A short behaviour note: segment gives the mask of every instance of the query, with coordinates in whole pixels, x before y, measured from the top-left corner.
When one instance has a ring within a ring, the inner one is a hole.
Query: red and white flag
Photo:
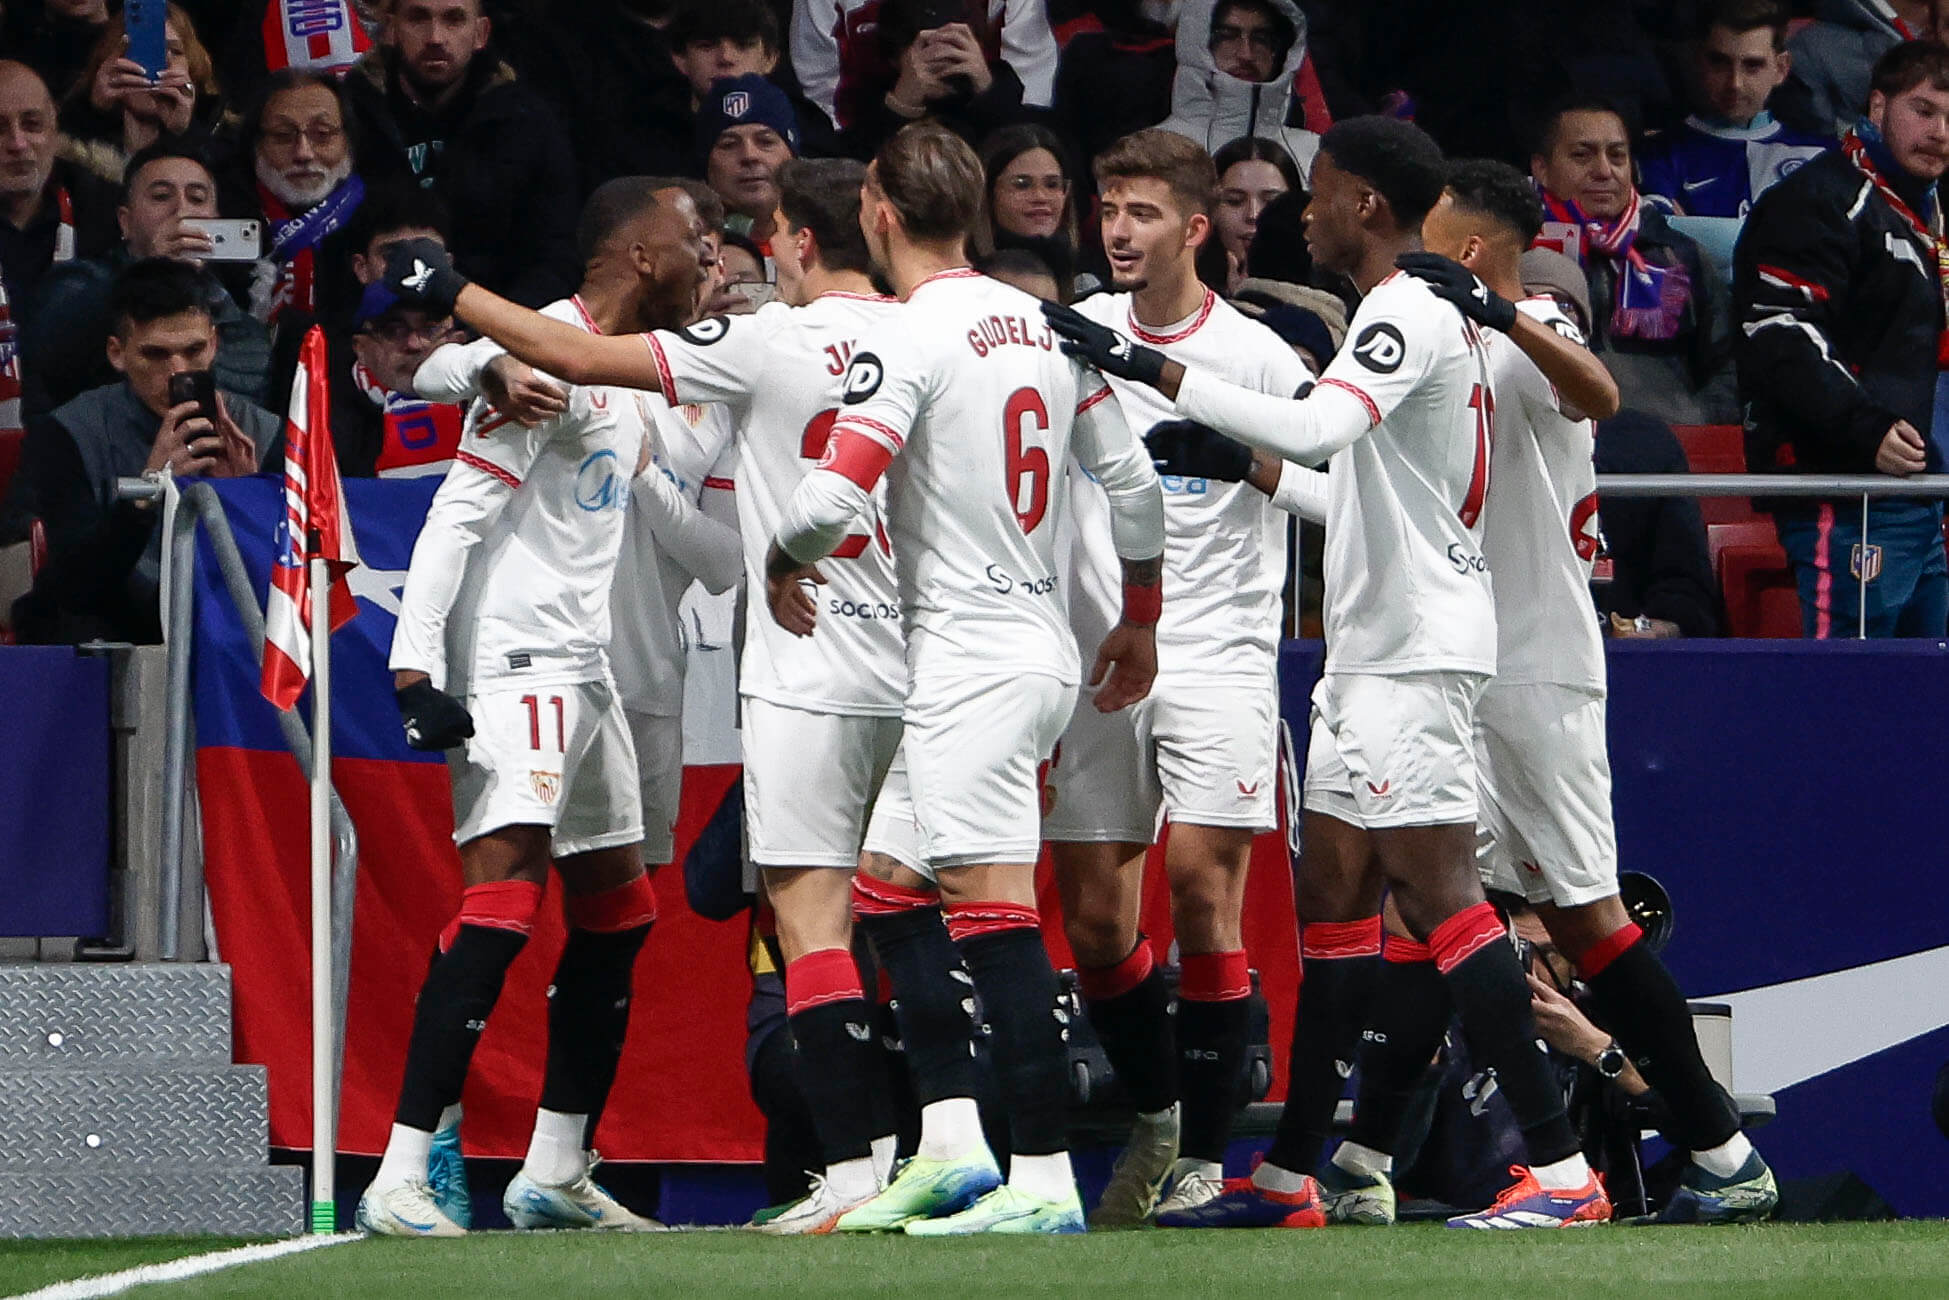
[[[344,575],[360,562],[338,470],[330,429],[326,350],[322,330],[314,325],[304,339],[292,388],[285,435],[285,511],[280,523],[266,607],[266,636],[261,685],[262,694],[280,710],[294,707],[312,673],[310,624],[313,616],[310,560],[324,559],[331,573],[328,598],[330,627],[334,632],[356,613],[356,603]]]

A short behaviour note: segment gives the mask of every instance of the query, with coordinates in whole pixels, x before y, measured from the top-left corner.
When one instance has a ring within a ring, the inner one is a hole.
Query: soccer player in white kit
[[[1617,388],[1569,319],[1548,296],[1523,298],[1519,259],[1541,228],[1541,209],[1529,179],[1501,162],[1467,161],[1450,168],[1444,195],[1424,223],[1425,254],[1411,268],[1484,327],[1497,403],[1494,468],[1485,509],[1482,547],[1495,575],[1499,669],[1478,703],[1476,719],[1480,795],[1479,866],[1489,887],[1526,898],[1590,990],[1594,1012],[1618,1037],[1597,1060],[1598,1072],[1614,1079],[1631,1059],[1671,1109],[1670,1136],[1693,1154],[1665,1216],[1683,1222],[1742,1222],[1765,1218],[1777,1202],[1776,1180],[1740,1129],[1739,1113],[1712,1078],[1700,1054],[1685,997],[1620,902],[1605,725],[1606,676],[1602,640],[1587,584],[1599,543],[1592,418],[1617,410]],[[1362,1084],[1354,1135],[1333,1157],[1356,1178],[1386,1160],[1407,1099],[1447,1026],[1447,1003],[1432,965],[1390,962],[1360,1059]]]
[[[747,623],[742,670],[745,813],[750,856],[761,867],[776,916],[800,1083],[828,1162],[810,1197],[763,1225],[773,1233],[820,1233],[880,1189],[872,1149],[878,1140],[890,1166],[893,1130],[866,996],[851,951],[851,882],[876,797],[899,743],[907,676],[889,536],[876,511],[835,551],[820,598],[825,616],[815,637],[795,637],[765,615]],[[783,300],[748,316],[718,317],[636,338],[590,340],[472,286],[460,299],[461,317],[536,365],[580,380],[627,383],[681,402],[724,403],[737,429],[740,527],[752,583],[762,588],[765,553],[793,491],[824,455],[840,408],[843,377],[860,338],[899,306],[873,289],[858,213],[863,166],[829,159],[781,168],[780,240],[774,242]],[[913,836],[898,837],[901,818],[890,818],[888,838],[896,859],[914,860]]]
[[[1251,983],[1242,932],[1243,899],[1253,834],[1277,828],[1277,660],[1286,524],[1274,505],[1284,471],[1296,480],[1313,473],[1181,422],[1155,388],[1112,378],[1115,397],[1131,430],[1144,433],[1163,475],[1168,602],[1157,631],[1159,675],[1147,699],[1109,715],[1080,704],[1057,750],[1045,783],[1044,840],[1050,841],[1067,932],[1093,1026],[1138,1113],[1137,1124],[1092,1218],[1092,1226],[1129,1226],[1217,1194],[1244,1062]],[[1217,178],[1210,156],[1183,135],[1150,129],[1124,137],[1096,159],[1103,243],[1118,291],[1079,302],[1080,313],[1248,388],[1289,398],[1313,377],[1284,341],[1219,298],[1197,278],[1196,257],[1210,230]],[[1079,473],[1073,478],[1075,532],[1069,611],[1081,653],[1091,655],[1119,615],[1118,571],[1102,491]],[[1182,973],[1175,1016],[1149,941],[1139,933],[1145,856],[1163,809],[1171,822],[1165,863]]]
[[[454,1236],[465,1230],[434,1202],[427,1175],[434,1132],[460,1097],[474,1046],[531,927],[551,859],[562,874],[569,935],[554,981],[546,1074],[534,1141],[506,1202],[514,1220],[528,1226],[649,1227],[592,1182],[588,1132],[607,1098],[626,1031],[633,965],[657,912],[639,848],[643,830],[635,758],[608,661],[611,587],[634,473],[646,450],[641,423],[623,419],[603,390],[575,388],[559,416],[521,433],[486,427],[503,419],[477,402],[456,460],[428,511],[407,580],[391,658],[409,745],[448,754],[465,891],[419,995],[396,1119],[377,1175],[360,1203],[361,1226],[387,1235]],[[615,202],[592,202],[578,241],[590,254],[582,301],[595,320],[609,327],[683,319],[706,267],[694,209],[687,196],[655,194],[625,185]],[[432,241],[411,241],[394,253],[394,291],[450,304],[457,275]]]
[[[867,174],[860,219],[871,250],[905,304],[861,341],[845,376],[843,405],[825,459],[794,493],[767,561],[768,598],[782,626],[805,635],[826,618],[804,583],[869,514],[874,490],[884,476],[910,671],[903,740],[923,858],[941,888],[946,922],[992,1028],[991,1050],[1013,1133],[1011,1173],[1004,1185],[974,1119],[972,1094],[924,1106],[920,1149],[882,1193],[838,1221],[841,1232],[903,1228],[913,1235],[1080,1232],[1085,1226],[1066,1150],[1067,1074],[1054,978],[1038,926],[1033,874],[1040,847],[1038,768],[1071,716],[1081,675],[1054,538],[1070,507],[1065,463],[1072,452],[1104,487],[1127,586],[1122,620],[1095,656],[1096,707],[1110,712],[1142,699],[1153,677],[1164,519],[1157,476],[1099,374],[1064,357],[1030,296],[969,269],[965,241],[981,206],[982,168],[967,144],[945,128],[929,123],[906,127],[883,147]],[[915,969],[888,959],[896,999],[905,1000]]]
[[[1488,477],[1494,401],[1479,331],[1416,279],[1395,271],[1395,257],[1417,248],[1421,220],[1441,195],[1443,160],[1425,132],[1393,119],[1370,117],[1340,121],[1323,137],[1304,223],[1316,263],[1347,273],[1364,295],[1345,347],[1302,401],[1253,393],[1178,364],[1073,313],[1050,312],[1085,358],[1172,395],[1178,412],[1280,456],[1312,464],[1330,456],[1325,674],[1314,695],[1315,721],[1304,791],[1303,853],[1295,880],[1303,963],[1288,1099],[1271,1152],[1250,1179],[1228,1180],[1220,1197],[1172,1218],[1180,1226],[1321,1226],[1327,1217],[1314,1169],[1343,1083],[1338,1068],[1365,1022],[1379,961],[1383,883],[1408,927],[1428,949],[1462,1019],[1473,1058],[1494,1070],[1529,1145],[1530,1167],[1497,1206],[1499,1222],[1456,1226],[1560,1226],[1608,1219],[1609,1199],[1584,1159],[1537,1041],[1524,974],[1475,872],[1474,705],[1496,665],[1493,599],[1478,537]]]

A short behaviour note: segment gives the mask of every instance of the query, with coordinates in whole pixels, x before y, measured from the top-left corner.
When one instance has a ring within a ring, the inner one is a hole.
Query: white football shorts
[[[865,851],[889,857],[910,870],[929,879],[933,878],[920,851],[920,833],[911,796],[911,788],[903,744],[897,751],[881,785],[870,816],[863,845]]]
[[[1049,755],[1073,712],[1078,688],[1049,675],[1034,673],[948,675],[937,672],[914,680],[906,706],[904,747],[915,810],[921,833],[920,853],[931,870],[978,864],[1035,863],[1041,843],[1040,765]]]
[[[1173,822],[1264,831],[1276,829],[1277,691],[1273,682],[1254,683],[1235,679],[1196,680],[1181,676],[1159,678],[1147,699],[1110,715],[1098,712],[1086,692],[1079,698],[1072,719],[1053,755],[1045,784],[1044,839],[1058,842],[1152,843],[1162,808]]]
[[[743,773],[747,842],[750,859],[761,867],[856,867],[869,812],[901,739],[902,723],[899,717],[846,715],[795,708],[746,696],[742,701]]]
[[[1303,792],[1303,807],[1367,829],[1474,822],[1477,815],[1477,779],[1473,714],[1487,677],[1473,673],[1425,672],[1399,675],[1336,673],[1322,677],[1312,695],[1312,725]]]
[[[1618,871],[1607,747],[1605,700],[1586,691],[1554,684],[1491,685],[1483,694],[1476,711],[1479,788],[1478,863],[1486,886],[1562,907],[1582,906],[1618,894]]]
[[[637,760],[644,825],[643,854],[645,863],[652,866],[669,865],[674,854],[674,832],[681,802],[684,751],[682,717],[625,711]]]
[[[539,825],[551,828],[551,850],[555,858],[640,842],[643,832],[640,783],[630,729],[615,686],[607,680],[565,685],[497,684],[464,700],[474,719],[475,734],[462,749],[447,752],[455,814],[455,840],[459,845],[511,825]]]

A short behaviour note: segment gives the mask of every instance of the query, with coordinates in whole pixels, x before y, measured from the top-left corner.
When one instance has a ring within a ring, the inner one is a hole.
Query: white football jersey
[[[940,273],[918,284],[904,305],[862,339],[847,374],[838,431],[863,435],[889,455],[888,512],[913,681],[935,671],[988,674],[1043,673],[1073,685],[1081,676],[1056,549],[1057,522],[1068,512],[1068,456],[1105,476],[1106,487],[1155,504],[1155,477],[1100,375],[1063,354],[1034,297],[965,268]],[[871,485],[851,478],[847,468],[828,464],[837,473],[809,476],[787,517],[789,530],[798,511],[837,478],[854,490]],[[1135,529],[1156,528],[1156,515],[1147,515]],[[1154,533],[1130,544],[1141,547],[1158,541]]]
[[[1228,483],[1168,474],[1161,476],[1166,528],[1163,614],[1156,633],[1159,673],[1191,673],[1266,680],[1272,675],[1279,636],[1286,547],[1286,517],[1267,496],[1245,482]],[[1199,310],[1187,319],[1154,331],[1136,321],[1131,294],[1096,294],[1077,304],[1077,310],[1188,366],[1198,366],[1252,390],[1289,398],[1314,376],[1296,354],[1273,333],[1207,290]],[[1075,541],[1072,563],[1071,617],[1082,656],[1090,659],[1121,614],[1121,571],[1111,540],[1107,501],[1100,487],[1079,472],[1073,474]],[[1157,423],[1180,419],[1170,402],[1151,386],[1108,377],[1131,433],[1141,438]]]
[[[455,463],[435,497],[415,548],[391,654],[391,668],[425,670],[439,687],[459,695],[512,684],[554,685],[603,680],[610,675],[611,588],[625,527],[631,481],[642,444],[642,427],[620,411],[614,390],[571,386],[565,412],[529,430],[477,401],[470,410]]]
[[[1482,549],[1493,570],[1498,639],[1497,684],[1552,683],[1603,694],[1606,680],[1601,632],[1589,588],[1591,569],[1600,546],[1594,463],[1594,422],[1565,415],[1559,394],[1537,366],[1505,334],[1486,332],[1497,403],[1493,470],[1483,518]],[[1542,296],[1521,300],[1517,309],[1582,345],[1582,334],[1550,297]]]
[[[823,456],[840,408],[843,378],[861,337],[899,305],[894,298],[833,292],[799,308],[773,303],[750,315],[708,319],[682,331],[646,334],[666,393],[681,402],[723,403],[739,429],[737,507],[750,589],[763,592],[765,555],[795,489]],[[780,628],[761,603],[747,618],[739,693],[782,705],[849,715],[898,716],[905,696],[906,670],[890,538],[877,508],[873,520],[819,566],[828,583],[817,592],[820,607],[815,635],[801,639]]]
[[[1479,546],[1480,518],[1487,487],[1495,401],[1479,331],[1419,280],[1397,272],[1374,287],[1356,311],[1344,346],[1307,399],[1292,403],[1254,394],[1199,370],[1188,370],[1177,400],[1178,412],[1304,461],[1306,445],[1331,447],[1325,565],[1327,672],[1383,674],[1441,671],[1494,674],[1496,638],[1489,568]]]

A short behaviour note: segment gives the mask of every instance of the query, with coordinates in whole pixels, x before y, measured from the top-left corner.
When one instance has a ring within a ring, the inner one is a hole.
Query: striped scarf
[[[1945,241],[1943,213],[1936,186],[1932,183],[1924,193],[1924,215],[1919,215],[1897,191],[1883,171],[1883,160],[1887,158],[1886,147],[1877,129],[1864,118],[1842,137],[1841,148],[1851,162],[1873,185],[1880,196],[1905,223],[1934,260],[1946,311],[1949,311],[1949,241]],[[1949,335],[1945,335],[1944,354],[1949,359]]]
[[[1608,224],[1587,217],[1575,203],[1542,191],[1546,222],[1570,224],[1582,232],[1583,260],[1593,252],[1610,260],[1615,286],[1609,333],[1612,337],[1667,341],[1677,336],[1691,295],[1689,276],[1682,265],[1654,266],[1635,248],[1643,210],[1641,199],[1634,188],[1623,212]]]

